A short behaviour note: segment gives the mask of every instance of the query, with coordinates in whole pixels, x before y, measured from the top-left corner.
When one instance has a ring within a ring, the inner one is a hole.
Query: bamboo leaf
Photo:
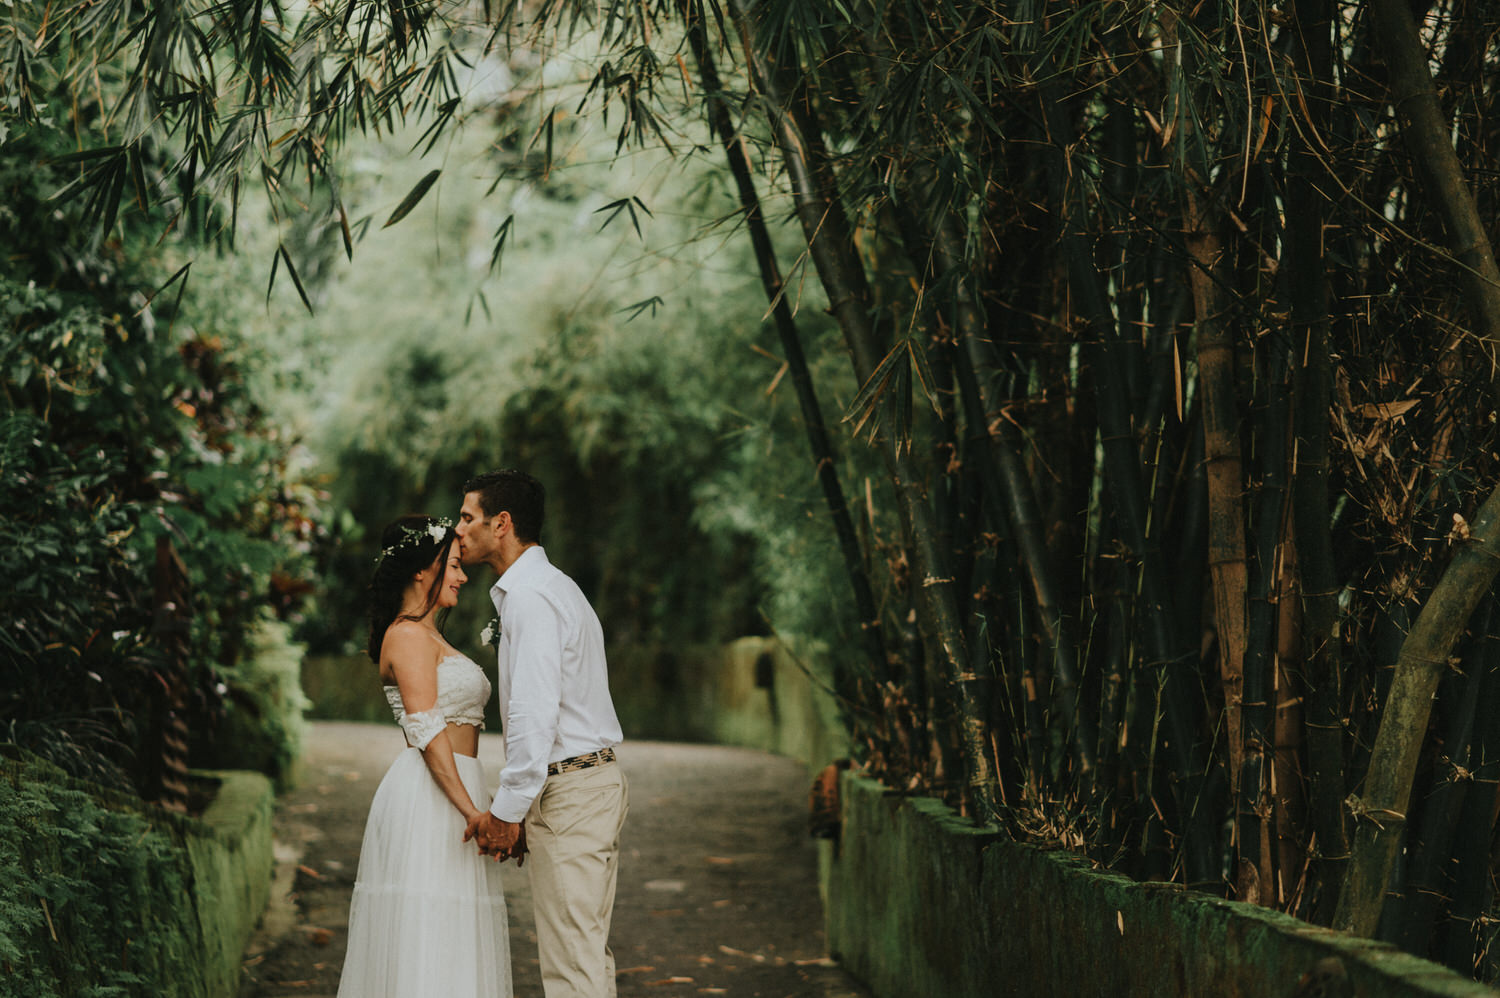
[[[441,169],[434,169],[424,176],[405,197],[382,227],[390,227],[405,217],[424,197],[436,181],[441,172]]]
[[[127,156],[131,182],[134,189],[138,206],[144,212],[149,210],[149,188],[145,177],[140,149],[132,149]]]
[[[851,403],[842,421],[846,422],[855,421],[853,432],[857,435],[877,407],[886,387],[906,356],[905,345],[898,345],[889,352],[872,373]]]
[[[933,412],[941,418],[942,412],[940,401],[937,392],[937,383],[925,350],[913,339],[907,339],[906,342],[919,383]]]
[[[279,269],[281,257],[281,248],[279,245],[277,251],[273,253],[273,261],[270,273],[266,295],[267,304],[269,304],[275,281]]]
[[[184,279],[188,273],[192,265],[191,261],[181,267],[165,282],[150,293],[138,314],[151,304],[159,295],[180,279]],[[179,301],[181,296],[181,291],[179,291]],[[187,281],[183,280],[184,286]]]
[[[124,151],[124,146],[118,145],[111,145],[76,151],[54,158],[50,161],[55,164],[67,164],[87,161],[100,158],[118,155]]]
[[[413,151],[422,144],[424,139],[428,139],[426,147],[422,150],[421,155],[427,155],[441,136],[444,128],[450,121],[460,103],[460,98],[454,97],[445,102],[433,112],[433,121],[411,146]]]
[[[304,286],[289,254],[284,245],[278,245],[278,253],[285,264],[286,268],[305,307],[311,315],[315,313]]]
[[[490,272],[498,276],[500,272],[500,268],[505,245],[514,220],[513,212],[500,225],[495,235],[495,245],[489,265]]]
[[[643,312],[649,309],[651,316],[655,317],[657,306],[664,306],[664,301],[658,295],[626,306],[618,311],[623,312],[627,311],[631,313],[626,320],[628,322],[639,316]]]
[[[352,261],[352,236],[347,214],[343,204],[340,199],[336,204],[340,225],[342,242],[346,252],[346,258]]]
[[[912,445],[912,401],[911,368],[910,364],[901,364],[895,368],[893,389],[885,395],[891,410],[892,444],[901,452],[909,455]]]
[[[623,211],[627,213],[638,237],[643,238],[635,208],[638,204],[647,215],[651,215],[649,209],[636,197],[619,199],[604,206],[594,212],[596,214],[608,211],[610,214],[600,226],[600,232]]]

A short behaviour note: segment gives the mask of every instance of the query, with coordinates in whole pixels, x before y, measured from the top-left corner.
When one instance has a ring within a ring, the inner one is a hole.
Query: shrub
[[[187,851],[175,839],[169,818],[160,827],[132,808],[128,798],[106,792],[88,792],[50,764],[17,753],[0,761],[0,971],[0,998],[99,998],[134,995],[197,996],[203,988],[196,968],[200,930],[191,893],[192,873]]]

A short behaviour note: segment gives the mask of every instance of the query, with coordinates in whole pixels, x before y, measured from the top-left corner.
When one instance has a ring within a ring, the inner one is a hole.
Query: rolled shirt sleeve
[[[566,628],[562,613],[542,591],[523,589],[506,595],[501,610],[501,655],[510,661],[508,703],[504,719],[506,760],[490,810],[498,819],[520,823],[545,783],[550,753],[556,740],[562,693],[562,659]]]

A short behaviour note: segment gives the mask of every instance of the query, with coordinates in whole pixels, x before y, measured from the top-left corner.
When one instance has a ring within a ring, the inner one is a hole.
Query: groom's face
[[[460,549],[463,564],[474,564],[482,561],[496,548],[498,541],[493,520],[485,518],[477,491],[465,495],[455,529]]]

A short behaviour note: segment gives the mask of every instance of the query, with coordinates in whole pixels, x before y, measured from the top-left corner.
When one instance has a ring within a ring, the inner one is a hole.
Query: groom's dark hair
[[[540,481],[526,473],[511,468],[483,473],[470,479],[463,484],[464,494],[478,493],[478,501],[486,519],[492,518],[502,511],[509,512],[517,539],[527,543],[539,542],[545,515],[545,489]]]

